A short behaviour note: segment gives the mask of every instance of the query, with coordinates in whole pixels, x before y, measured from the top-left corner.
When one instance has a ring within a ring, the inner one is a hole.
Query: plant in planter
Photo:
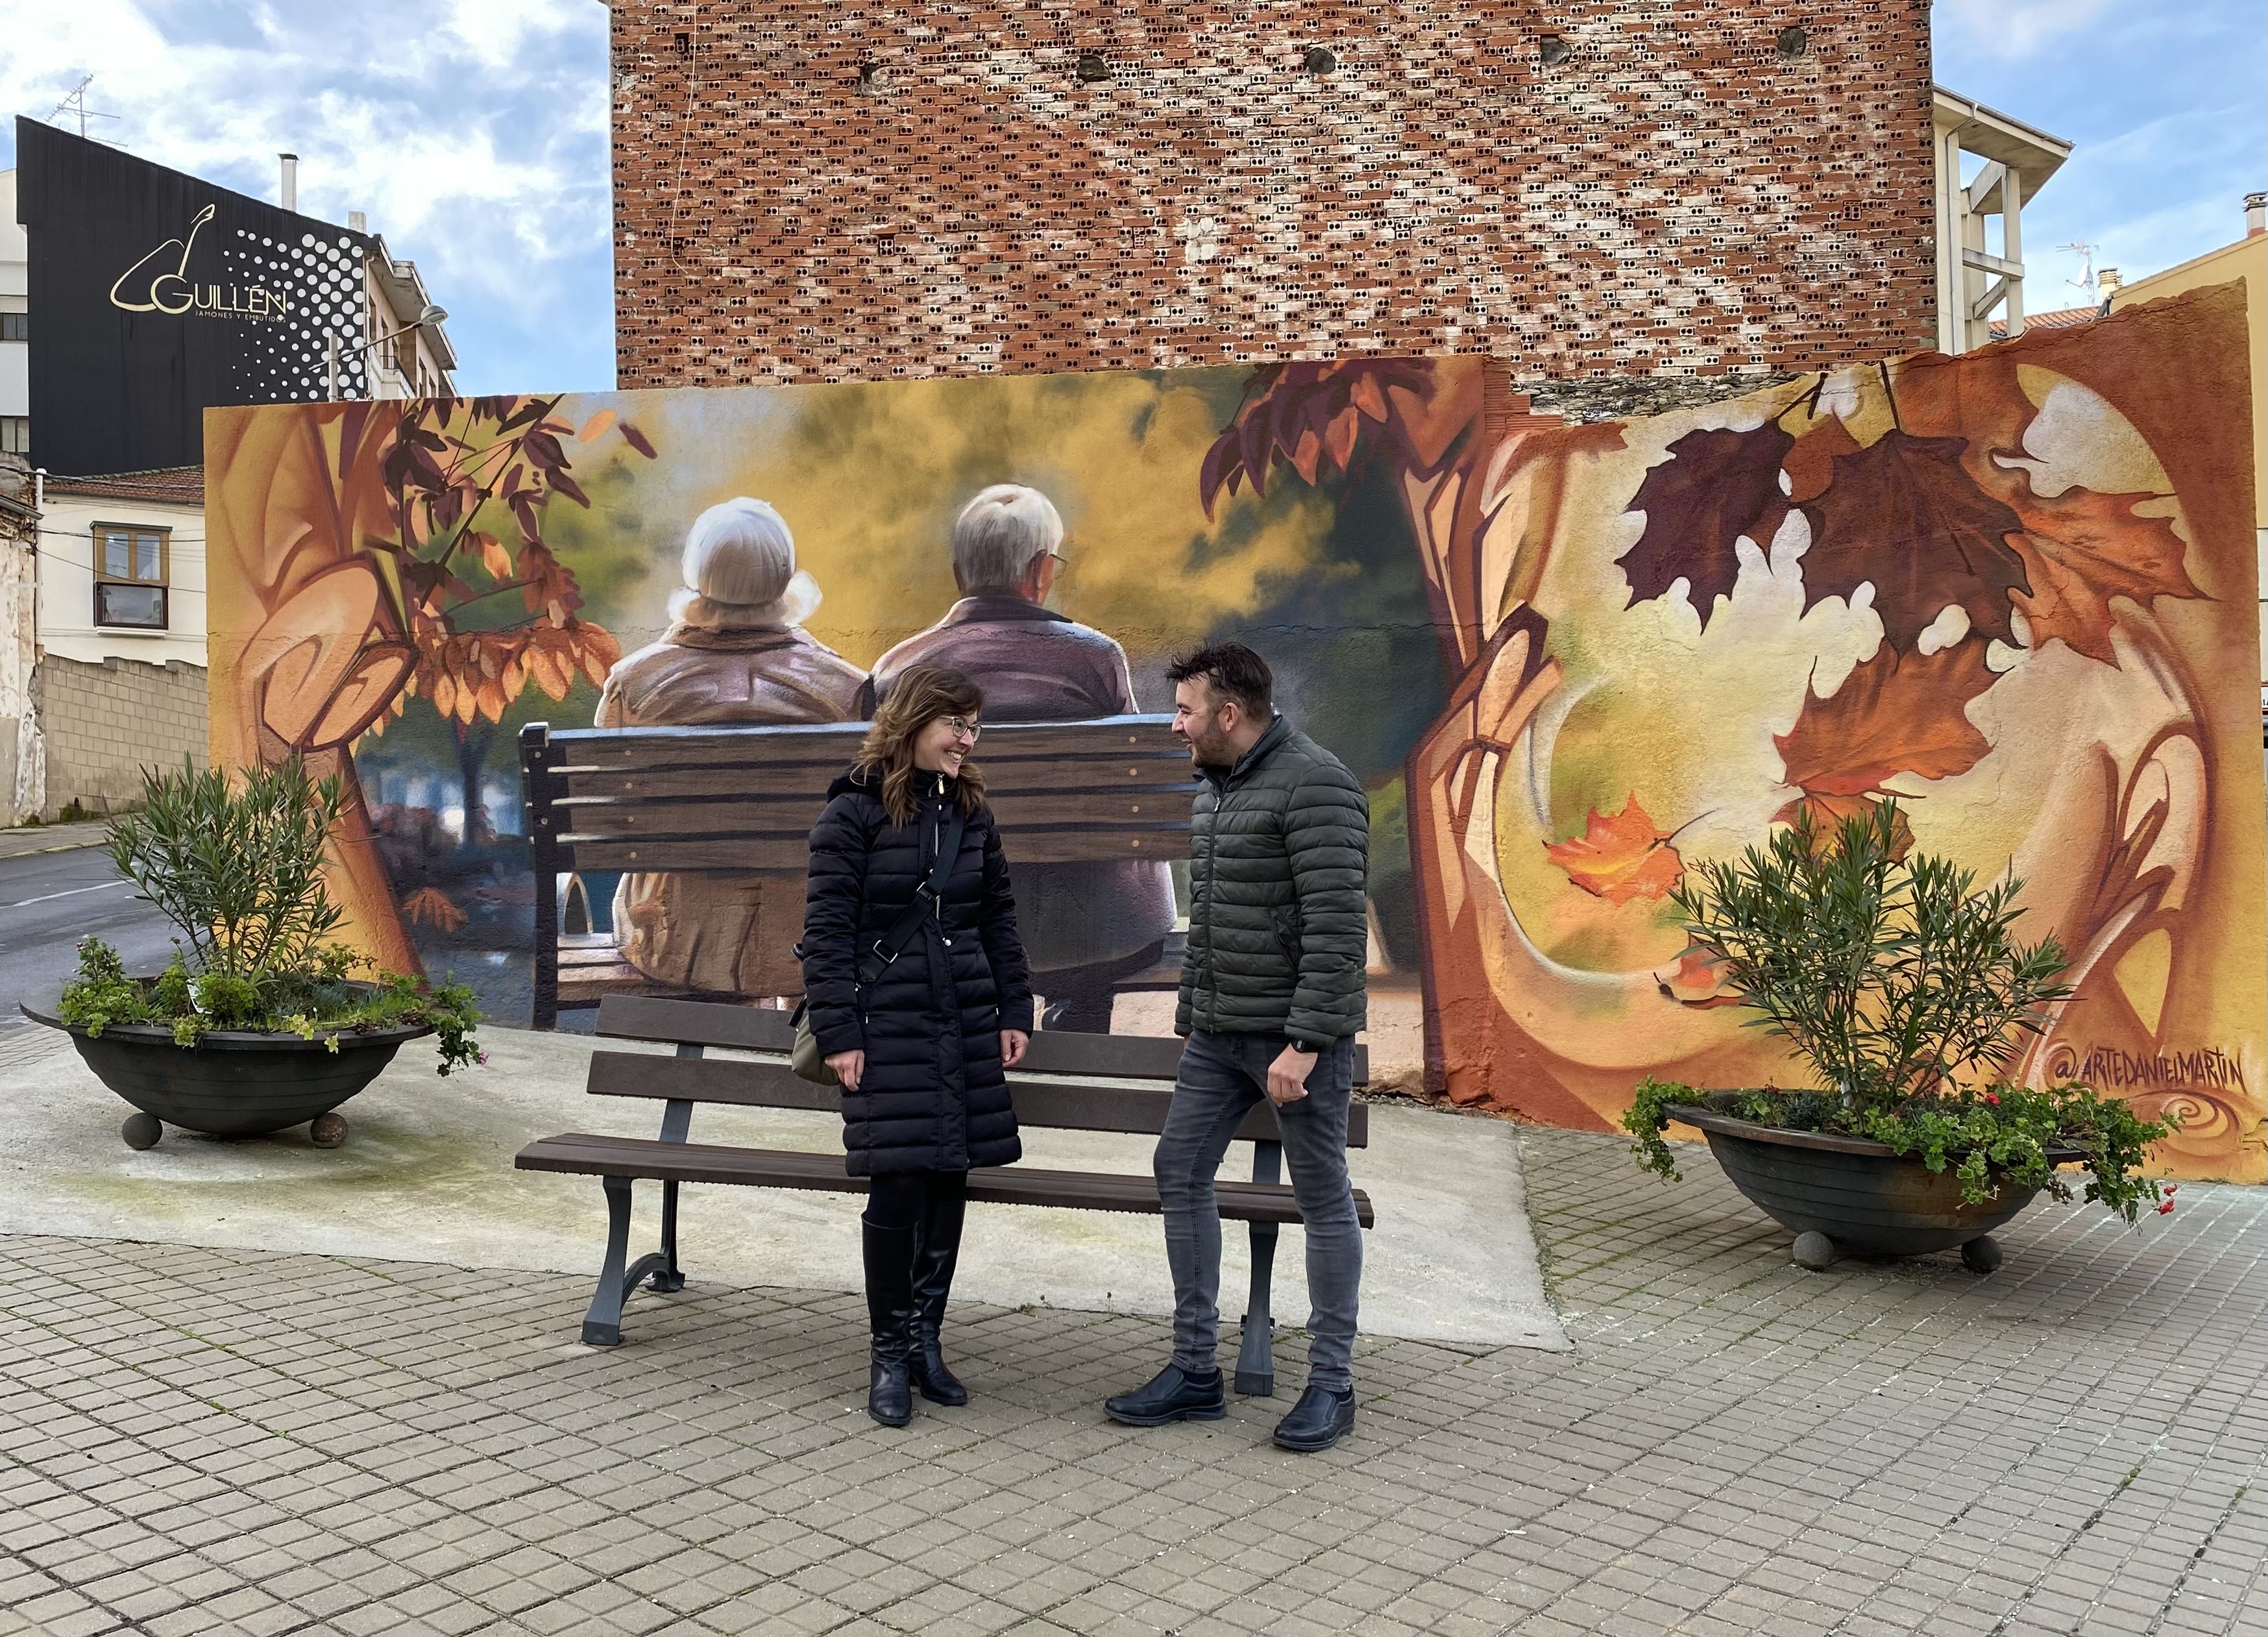
[[[1839,1252],[1911,1256],[1961,1245],[1970,1267],[1988,1272],[2000,1258],[1989,1231],[2013,1218],[2041,1191],[2072,1197],[2062,1166],[2084,1161],[2091,1174],[2084,1192],[2133,1221],[2146,1206],[2170,1212],[2173,1187],[2142,1176],[2149,1145],[2174,1130],[2078,1084],[2033,1089],[2001,1079],[2026,1035],[2041,1032],[2048,1008],[2068,997],[2063,952],[2052,939],[2026,946],[2014,936],[2021,883],[2011,877],[1985,887],[1947,859],[1916,854],[1895,801],[1885,800],[1830,825],[1804,804],[1789,825],[1734,861],[1695,865],[1673,895],[1698,952],[1718,967],[1726,999],[1756,1011],[1755,1024],[1783,1036],[1815,1075],[1819,1087],[1709,1092],[1649,1079],[1624,1119],[1639,1165],[1669,1179],[1678,1173],[1663,1133],[1673,1119],[1700,1128],[1726,1174],[1754,1203],[1798,1234],[1797,1260],[1822,1267]]]
[[[331,940],[343,913],[327,894],[324,849],[347,801],[339,780],[313,781],[297,759],[253,771],[234,783],[221,771],[146,773],[139,809],[112,820],[107,845],[114,866],[180,928],[174,961],[155,978],[127,975],[115,952],[93,937],[79,942],[79,965],[52,1015],[26,1006],[26,1014],[69,1031],[91,1069],[137,1110],[122,1127],[129,1146],[146,1149],[160,1139],[165,1121],[215,1135],[260,1135],[311,1121],[313,1139],[328,1147],[344,1140],[348,1126],[335,1109],[369,1084],[409,1039],[438,1036],[441,1074],[482,1059],[473,1037],[480,1016],[469,989],[397,973],[357,981],[355,953]]]

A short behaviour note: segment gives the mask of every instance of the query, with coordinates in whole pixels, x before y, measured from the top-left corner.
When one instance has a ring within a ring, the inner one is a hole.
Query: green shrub
[[[1758,1125],[1865,1138],[1921,1159],[1933,1172],[1954,1167],[1965,1200],[1981,1203],[2010,1184],[2047,1188],[2058,1199],[2072,1197],[2048,1150],[2059,1147],[2083,1150],[2093,1175],[2084,1194],[2134,1220],[2146,1205],[2170,1212],[2172,1187],[2141,1176],[2149,1146],[2177,1129],[2173,1117],[2144,1121],[2124,1103],[2074,1083],[2034,1090],[2001,1079],[2025,1036],[2044,1029],[2046,1009],[2069,996],[2063,952],[2052,938],[2026,946],[2014,936],[2020,882],[2011,876],[1980,889],[1973,874],[1933,856],[1898,857],[1904,837],[1894,800],[1827,830],[1800,807],[1794,823],[1733,862],[1695,865],[1673,895],[1692,940],[1718,962],[1727,992],[1757,1014],[1751,1022],[1784,1038],[1820,1082],[1815,1089],[1752,1089],[1719,1095],[1718,1109]],[[1694,1088],[1647,1079],[1623,1121],[1641,1168],[1674,1180],[1676,1162],[1663,1137],[1673,1107],[1701,1101]]]
[[[187,766],[178,774],[145,773],[139,809],[113,818],[107,846],[113,862],[180,930],[175,955],[165,972],[151,981],[127,976],[115,952],[97,938],[80,940],[78,971],[63,989],[60,1016],[97,1036],[109,1024],[164,1025],[185,1048],[210,1030],[296,1033],[309,1040],[369,1030],[431,1024],[438,1036],[441,1074],[486,1059],[473,1039],[481,1014],[469,987],[380,972],[368,984],[354,981],[360,957],[330,940],[343,913],[329,898],[323,874],[326,844],[345,804],[339,780],[313,781],[295,758],[232,781],[223,772]]]

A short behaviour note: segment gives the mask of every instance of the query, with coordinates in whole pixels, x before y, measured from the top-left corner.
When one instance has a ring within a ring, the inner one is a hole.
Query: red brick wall
[[[974,0],[950,7],[613,0],[617,328],[621,386],[870,379],[954,372],[1198,365],[1363,350],[1496,353],[1521,380],[1771,374],[1933,344],[1927,0],[1573,0],[1572,4],[1188,5],[1131,0],[1119,6]],[[1800,24],[1809,48],[1784,58],[1779,31]],[[1078,57],[1102,55],[1111,77],[1082,82]],[[1335,72],[1301,66],[1312,45],[1336,53]],[[1546,33],[1572,48],[1557,67],[1539,60]]]

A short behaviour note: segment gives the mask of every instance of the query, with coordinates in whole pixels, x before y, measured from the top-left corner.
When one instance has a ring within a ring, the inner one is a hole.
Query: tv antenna
[[[86,102],[86,92],[94,77],[91,72],[85,76],[67,96],[49,113],[48,122],[55,122],[61,115],[75,114],[78,127],[78,134],[83,138],[89,137],[87,122],[91,119],[118,119],[118,115],[90,109]]]
[[[2066,285],[2079,291],[2085,299],[2084,305],[2092,306],[2098,304],[2097,283],[2094,260],[2098,247],[2086,241],[2073,241],[2055,247],[2079,254],[2081,258],[2081,268],[2078,277],[2065,279]]]

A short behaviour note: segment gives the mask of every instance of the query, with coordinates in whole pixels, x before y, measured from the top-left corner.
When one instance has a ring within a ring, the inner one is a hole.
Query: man
[[[1273,712],[1270,669],[1248,648],[1231,642],[1206,647],[1174,664],[1174,726],[1202,776],[1191,830],[1189,929],[1175,1026],[1186,1040],[1169,1113],[1153,1159],[1176,1301],[1173,1361],[1145,1387],[1106,1402],[1110,1418],[1134,1427],[1223,1417],[1226,1405],[1216,1353],[1221,1232],[1213,1182],[1233,1132],[1263,1095],[1275,1105],[1306,1240],[1311,1338],[1307,1387],[1273,1434],[1278,1446],[1307,1453],[1331,1448],[1350,1430],[1356,1412],[1351,1370],[1363,1249],[1345,1160],[1354,1036],[1365,1025],[1366,798],[1349,770]]]
[[[980,491],[961,511],[952,533],[953,570],[961,597],[935,625],[892,648],[877,664],[865,713],[907,667],[923,664],[961,671],[983,689],[987,725],[1087,719],[1137,712],[1125,652],[1114,638],[1045,607],[1063,562],[1064,524],[1048,497],[1029,487],[1000,483]],[[1112,1021],[1114,981],[1154,965],[1176,918],[1170,871],[1166,863],[1130,861],[1019,865],[1014,873],[1020,928],[1034,971],[1034,988],[1048,1000],[1046,1028],[1107,1033]]]

